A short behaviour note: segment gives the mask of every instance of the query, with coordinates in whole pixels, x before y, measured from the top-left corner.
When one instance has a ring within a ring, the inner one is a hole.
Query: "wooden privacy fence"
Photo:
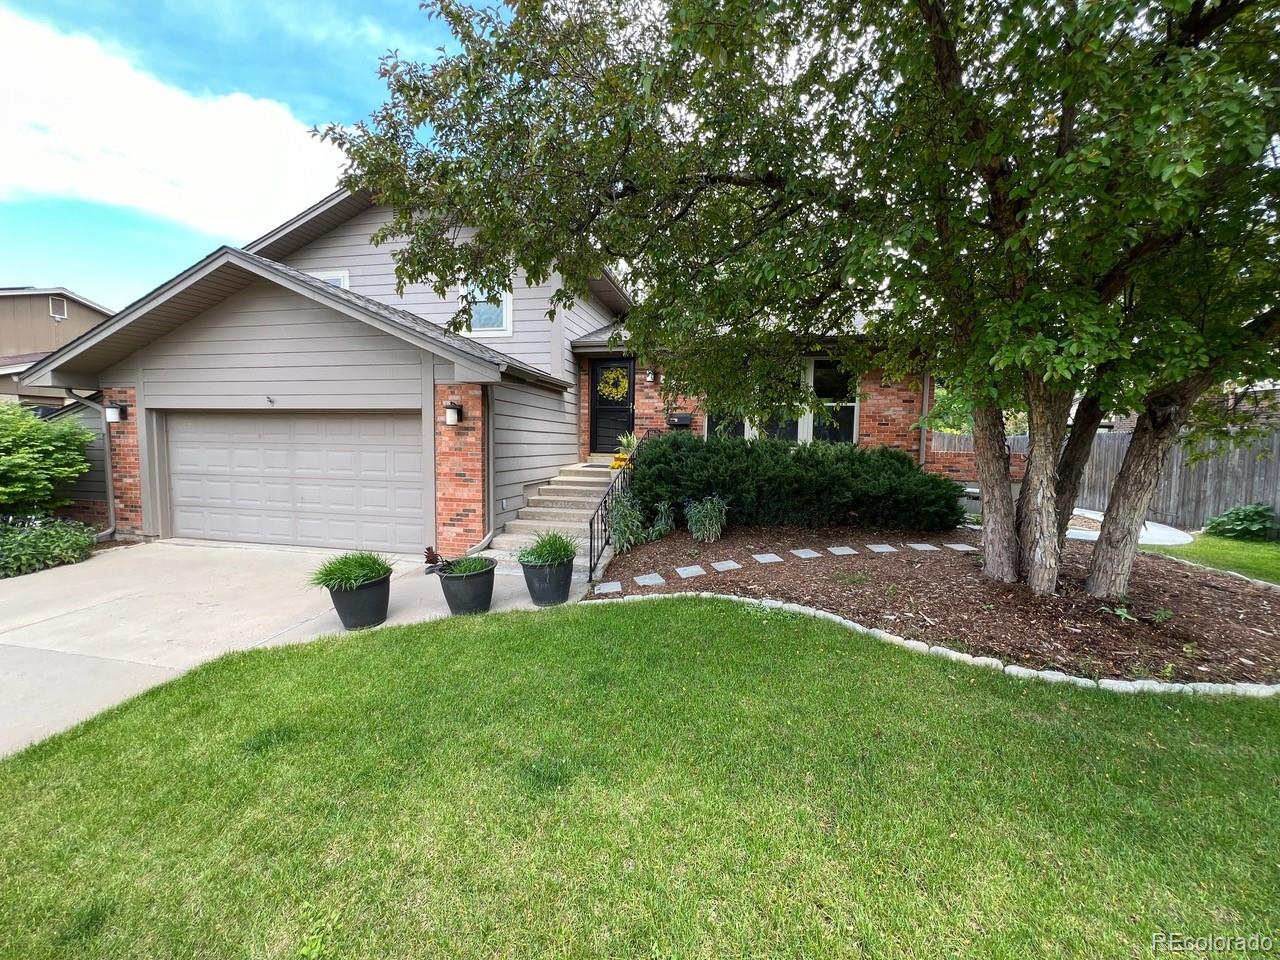
[[[1233,447],[1218,444],[1212,455],[1191,464],[1191,451],[1179,444],[1168,455],[1147,518],[1184,529],[1199,529],[1210,518],[1238,505],[1263,502],[1280,511],[1280,429],[1247,446]],[[1121,466],[1131,437],[1130,433],[1098,433],[1083,477],[1077,507],[1100,511],[1106,510],[1109,491]],[[974,450],[971,436],[933,433],[930,448],[942,452],[965,452]],[[1010,449],[1015,452],[1027,451],[1026,436],[1009,437]]]

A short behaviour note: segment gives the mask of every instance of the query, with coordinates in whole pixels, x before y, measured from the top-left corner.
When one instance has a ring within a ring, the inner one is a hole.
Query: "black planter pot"
[[[555,564],[522,564],[524,575],[531,599],[536,606],[549,606],[561,604],[567,601],[570,591],[573,572],[573,560]]]
[[[487,612],[490,607],[494,582],[495,564],[491,564],[488,569],[466,574],[449,574],[442,571],[438,571],[442,589],[450,611],[454,615]]]
[[[348,630],[360,629],[383,623],[387,617],[389,601],[389,582],[392,575],[388,574],[381,578],[364,584],[351,590],[329,590],[332,601],[343,625]]]

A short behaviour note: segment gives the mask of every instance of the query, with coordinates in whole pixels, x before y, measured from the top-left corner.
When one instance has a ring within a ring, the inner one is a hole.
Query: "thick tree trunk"
[[[1057,489],[1057,469],[1071,401],[1071,391],[1050,390],[1034,375],[1027,384],[1028,413],[1031,447],[1018,506],[1018,529],[1022,575],[1034,593],[1049,596],[1056,591],[1061,553],[1058,536]]]
[[[981,492],[983,517],[982,532],[984,555],[984,574],[991,579],[1003,582],[1016,582],[1018,578],[1018,551],[1014,505],[1009,479],[1009,457],[1001,409],[991,406],[982,406],[973,410],[977,477]]]
[[[1087,393],[1078,403],[1067,441],[1058,462],[1058,474],[1056,490],[1059,550],[1064,544],[1068,527],[1078,496],[1083,474],[1091,453],[1093,442],[1104,415],[1102,406],[1097,396]]]
[[[1085,589],[1090,595],[1113,601],[1125,597],[1143,524],[1165,460],[1189,414],[1192,406],[1204,389],[1192,384],[1173,398],[1166,395],[1149,400],[1137,423],[1120,470],[1112,487]]]

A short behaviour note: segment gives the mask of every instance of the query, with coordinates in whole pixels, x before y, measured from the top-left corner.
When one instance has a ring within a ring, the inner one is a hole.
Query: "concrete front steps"
[[[591,464],[578,464],[562,468],[559,474],[528,499],[527,503],[480,554],[494,559],[505,572],[515,572],[508,568],[519,568],[517,556],[521,549],[534,541],[536,534],[545,531],[557,531],[576,538],[581,542],[580,552],[574,563],[575,577],[586,577],[589,564],[587,555],[589,522],[614,476],[608,468],[609,457]]]

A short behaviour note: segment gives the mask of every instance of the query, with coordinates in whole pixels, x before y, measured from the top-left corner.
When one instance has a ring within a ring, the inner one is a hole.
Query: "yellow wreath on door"
[[[618,401],[625,400],[628,396],[630,385],[628,376],[625,368],[618,367],[606,369],[602,372],[597,387],[597,393],[602,397],[609,400]]]

